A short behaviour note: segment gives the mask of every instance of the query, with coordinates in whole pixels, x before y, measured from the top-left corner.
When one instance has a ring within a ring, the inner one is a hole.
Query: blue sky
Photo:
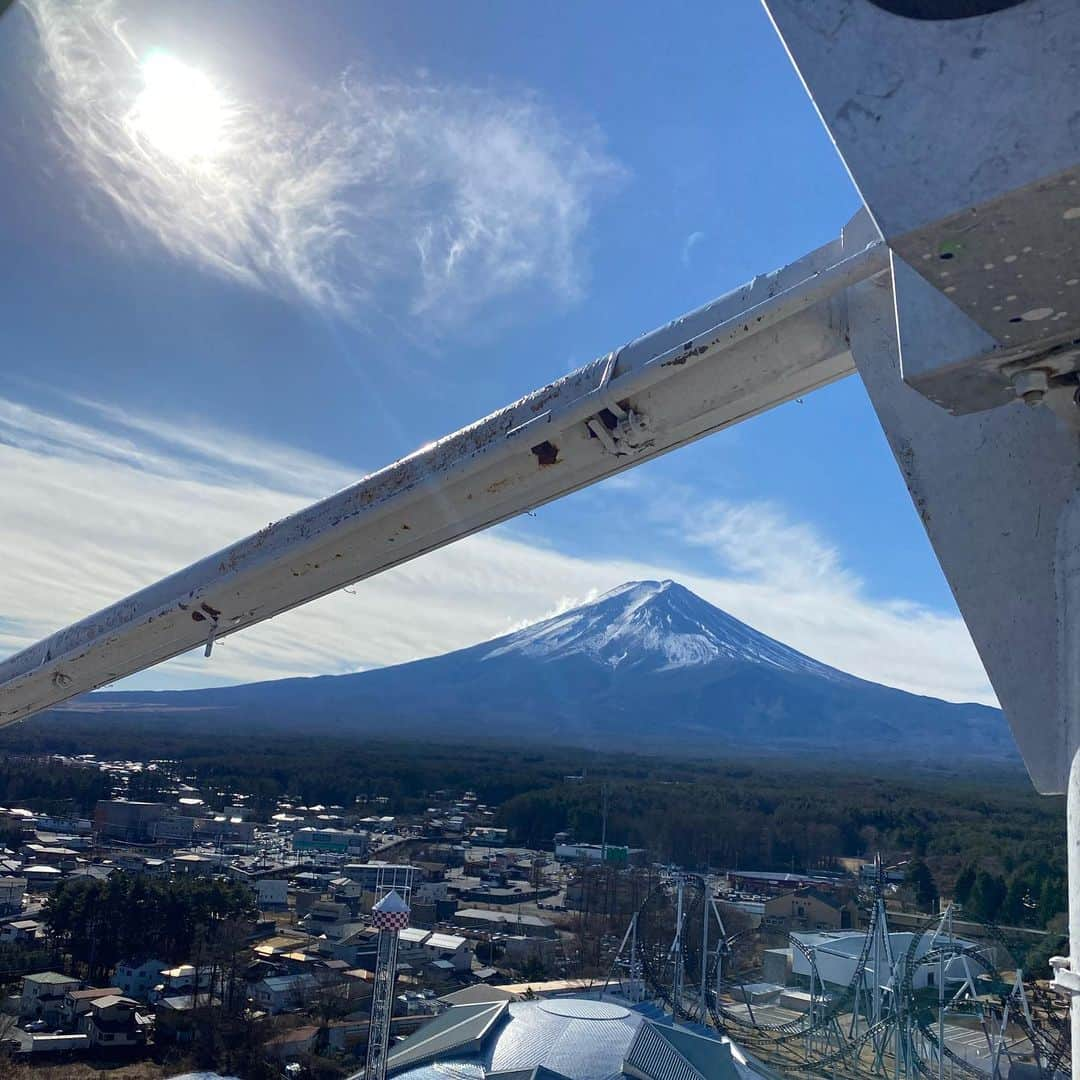
[[[17,647],[465,423],[697,305],[832,238],[858,206],[857,197],[758,3],[540,6],[481,3],[149,5],[37,0],[0,20],[3,200],[0,236],[5,248],[0,396],[0,555],[10,579],[0,611],[0,650]],[[137,678],[137,686],[187,685],[370,666],[462,646],[580,601],[634,574],[675,576],[736,615],[820,658],[871,678],[956,699],[993,697],[859,383],[851,379],[481,537],[222,644],[210,665],[187,657]],[[213,96],[217,138],[180,154],[144,96],[154,55],[198,74],[188,97]]]

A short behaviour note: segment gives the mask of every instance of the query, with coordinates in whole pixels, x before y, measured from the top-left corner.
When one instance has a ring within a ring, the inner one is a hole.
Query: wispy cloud
[[[521,286],[545,286],[560,299],[578,296],[583,274],[579,245],[595,192],[620,173],[593,130],[569,128],[535,99],[466,87],[376,78],[361,68],[344,73],[332,88],[311,91],[305,100],[280,102],[247,99],[224,72],[205,72],[216,104],[214,154],[180,161],[148,137],[141,95],[152,44],[139,22],[146,10],[114,0],[29,0],[44,59],[41,84],[53,105],[57,132],[81,170],[129,224],[173,253],[217,274],[342,315],[424,313],[437,330]]]
[[[706,234],[701,231],[694,231],[687,236],[682,247],[681,260],[684,266],[689,266],[694,248],[705,239]]]
[[[633,499],[672,529],[666,557],[687,562],[696,551],[715,554],[716,572],[687,574],[669,562],[640,558],[578,558],[562,554],[549,542],[528,543],[498,529],[473,537],[221,642],[208,662],[200,654],[181,657],[140,677],[141,686],[187,686],[303,674],[332,673],[403,661],[469,645],[570,608],[628,580],[672,577],[737,617],[821,660],[866,678],[948,699],[994,701],[962,620],[903,600],[875,601],[826,538],[767,503],[738,504],[663,495],[646,482],[617,496]],[[356,474],[341,464],[268,441],[237,438],[83,402],[81,414],[66,418],[0,398],[0,567],[0,653],[16,650],[352,480]]]

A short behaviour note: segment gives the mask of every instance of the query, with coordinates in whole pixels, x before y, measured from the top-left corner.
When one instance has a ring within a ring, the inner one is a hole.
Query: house
[[[554,963],[559,957],[559,942],[551,939],[529,937],[524,935],[509,935],[501,939],[505,961],[519,967],[533,962],[543,965]]]
[[[205,966],[198,968],[187,963],[160,971],[160,988],[151,992],[159,997],[192,994],[200,997],[211,990],[220,991],[221,972],[218,972],[218,985],[212,988],[210,984],[214,972],[211,967]]]
[[[324,1030],[317,1026],[310,1025],[296,1028],[278,1035],[267,1042],[265,1048],[267,1056],[282,1061],[299,1058],[304,1055],[316,1052]]]
[[[837,930],[858,928],[858,906],[851,900],[827,894],[811,887],[769,898],[764,902],[763,921],[768,928],[788,931]]]
[[[378,931],[365,924],[354,924],[352,931],[335,941],[328,941],[322,945],[322,951],[334,959],[343,960],[352,967],[358,967],[365,962],[369,962],[373,967],[377,946]]]
[[[472,964],[472,951],[466,938],[458,935],[434,932],[418,927],[410,927],[401,931],[399,938],[399,949],[403,961],[419,966],[436,962],[446,962],[454,972],[469,972]]]
[[[201,1011],[220,1008],[221,1003],[218,998],[199,995],[197,1001],[191,994],[164,997],[155,1004],[155,1042],[189,1043],[194,1041],[198,1034],[197,1020]]]
[[[7,943],[24,943],[32,941],[37,937],[42,924],[35,920],[27,919],[25,920],[16,920],[6,924],[0,930],[0,941]]]
[[[117,987],[70,990],[65,994],[60,1014],[60,1022],[63,1027],[71,1029],[78,1029],[83,1016],[89,1012],[92,1002],[96,999],[109,996],[120,996],[123,992]]]
[[[288,908],[288,881],[281,879],[263,879],[255,882],[255,887],[259,909],[282,908]]]
[[[266,978],[252,986],[251,997],[256,1006],[274,1014],[299,1007],[309,1002],[318,989],[318,982],[314,974],[304,972],[291,975]]]
[[[65,996],[69,991],[79,989],[80,980],[55,972],[43,972],[25,976],[23,981],[19,1015],[23,1018],[43,1019],[58,1024]]]
[[[113,981],[122,995],[144,1002],[149,1002],[153,988],[162,981],[162,972],[168,967],[166,962],[156,958],[133,958],[119,963],[114,970]]]
[[[313,903],[307,914],[300,920],[300,926],[307,932],[317,936],[325,934],[339,924],[347,923],[352,917],[349,906],[345,903],[319,900]]]
[[[0,877],[0,915],[17,914],[22,908],[24,896],[27,888],[27,882],[25,877],[6,875]]]
[[[35,863],[24,868],[22,872],[27,882],[27,891],[33,893],[44,893],[49,891],[63,878],[63,872],[59,867]]]
[[[134,999],[118,995],[108,995],[92,999],[88,1013],[81,1018],[80,1026],[89,1037],[92,1046],[107,1049],[117,1049],[145,1045],[149,1023],[148,1018],[140,1017],[136,1012],[137,1003]]]

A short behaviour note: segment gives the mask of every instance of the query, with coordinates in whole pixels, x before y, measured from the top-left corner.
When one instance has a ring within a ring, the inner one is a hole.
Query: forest
[[[960,770],[947,763],[924,767],[838,762],[833,766],[772,758],[689,759],[622,752],[528,747],[490,742],[474,745],[425,743],[421,753],[413,743],[273,734],[254,744],[248,736],[184,732],[182,726],[110,715],[95,719],[58,713],[0,732],[0,804],[89,813],[107,785],[98,771],[50,764],[47,754],[93,753],[104,759],[162,761],[161,771],[140,773],[131,797],[152,798],[170,776],[196,783],[212,808],[220,808],[242,791],[259,811],[272,812],[281,798],[302,805],[362,806],[379,798],[379,813],[422,813],[438,792],[474,791],[521,845],[550,849],[555,832],[567,831],[583,842],[600,840],[602,791],[607,791],[607,841],[645,848],[651,860],[692,868],[803,869],[836,867],[841,857],[871,859],[879,852],[887,861],[923,865],[929,877],[916,885],[921,896],[956,896],[983,919],[1040,927],[1051,925],[1064,909],[1064,800],[1037,795],[1019,765]]]
[[[153,957],[172,964],[192,962],[192,958],[207,955],[219,944],[217,937],[237,924],[254,923],[256,911],[253,893],[247,886],[220,879],[194,878],[149,879],[145,876],[115,872],[105,881],[83,878],[60,883],[48,897],[42,915],[51,941],[62,949],[88,980],[106,979],[117,963],[125,959]]]

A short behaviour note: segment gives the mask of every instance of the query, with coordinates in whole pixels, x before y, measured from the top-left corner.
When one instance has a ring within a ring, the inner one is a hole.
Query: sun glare
[[[227,112],[225,99],[204,73],[185,64],[164,52],[152,52],[141,66],[144,85],[136,100],[129,119],[135,132],[169,157],[183,162],[211,158],[220,153],[223,147]]]

